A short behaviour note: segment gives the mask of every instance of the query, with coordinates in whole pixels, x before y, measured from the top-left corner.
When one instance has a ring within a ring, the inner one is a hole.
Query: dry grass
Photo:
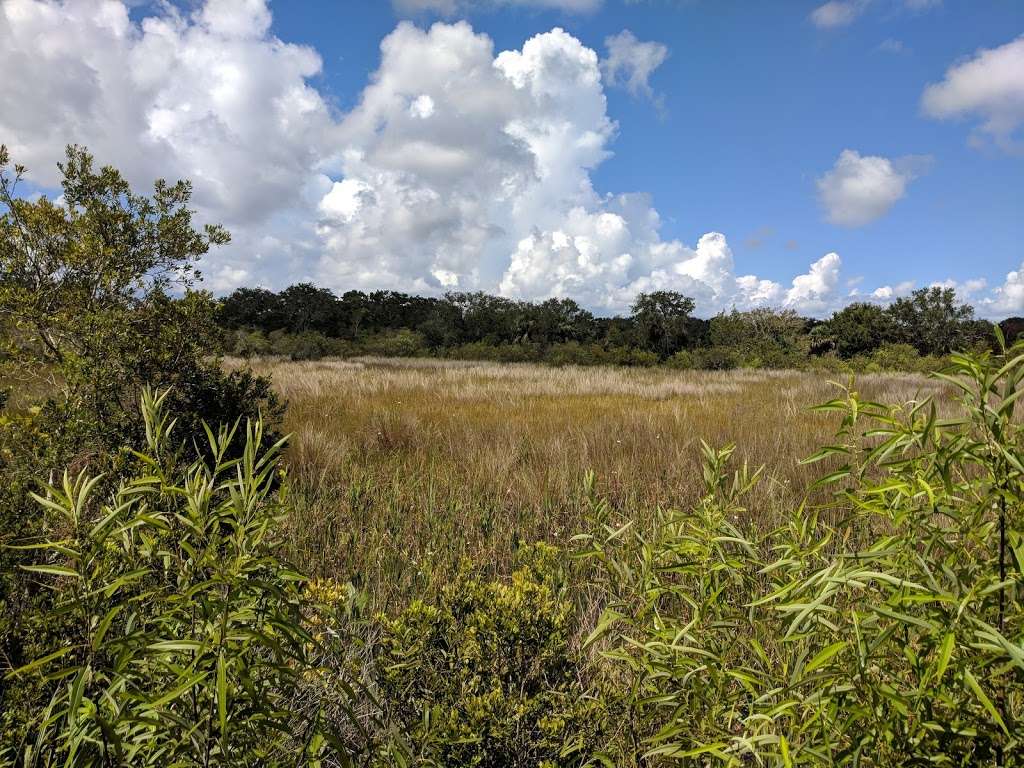
[[[414,590],[428,592],[446,579],[463,558],[504,570],[520,542],[565,540],[584,526],[580,484],[587,469],[596,472],[599,489],[620,513],[645,520],[657,505],[689,505],[701,492],[698,440],[715,445],[737,443],[739,460],[766,467],[766,477],[750,501],[751,523],[771,524],[777,510],[798,503],[820,469],[796,463],[832,437],[835,421],[808,408],[837,394],[827,376],[790,371],[678,372],[656,369],[546,367],[534,365],[364,358],[350,361],[291,362],[266,359],[252,364],[257,373],[271,375],[276,389],[289,401],[285,427],[292,435],[289,458],[299,511],[291,522],[297,558],[312,573],[365,583],[378,607],[393,607]],[[917,375],[867,375],[856,386],[867,398],[899,403],[942,392],[939,383]]]

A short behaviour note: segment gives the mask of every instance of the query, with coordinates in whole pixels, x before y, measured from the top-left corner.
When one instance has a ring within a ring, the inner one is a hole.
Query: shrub
[[[592,640],[623,679],[621,696],[632,713],[628,734],[608,749],[616,766],[692,760],[697,764],[840,765],[1020,765],[1024,709],[1024,605],[1021,600],[1024,528],[1019,513],[1024,487],[1020,422],[1014,411],[1024,373],[1024,348],[992,358],[953,356],[953,373],[945,378],[962,392],[962,418],[941,422],[931,401],[892,407],[863,401],[853,390],[819,409],[843,415],[839,441],[807,459],[833,463],[819,485],[840,488],[827,508],[798,507],[784,526],[768,532],[743,532],[735,525],[743,495],[756,478],[745,470],[726,472],[730,451],[704,450],[706,496],[693,511],[665,511],[652,534],[608,526],[583,538],[608,604]]]
[[[695,366],[695,362],[694,355],[690,352],[686,350],[681,350],[670,357],[665,363],[667,367],[678,370],[692,370]]]
[[[363,341],[362,345],[366,353],[374,355],[393,357],[411,357],[422,353],[426,349],[423,335],[417,332],[403,329],[374,336]]]
[[[740,366],[741,362],[740,356],[737,351],[730,348],[713,346],[701,348],[695,351],[695,361],[697,367],[706,370],[731,370]]]
[[[577,766],[594,739],[595,707],[579,680],[580,659],[571,648],[573,625],[570,603],[556,593],[550,566],[537,561],[516,571],[509,582],[484,580],[467,574],[445,589],[435,605],[417,600],[395,620],[382,620],[383,634],[377,660],[380,690],[387,718],[401,736],[384,753],[380,765],[394,765],[395,755],[405,754],[412,764],[446,766]]]
[[[142,398],[148,450],[137,455],[141,470],[123,482],[110,500],[103,502],[96,493],[101,477],[65,474],[62,484],[35,498],[46,516],[45,534],[24,546],[42,554],[40,562],[23,568],[56,595],[49,617],[70,629],[48,652],[12,673],[15,680],[41,679],[53,693],[48,705],[38,711],[31,725],[35,736],[17,749],[27,765],[273,765],[320,760],[326,743],[317,714],[300,713],[297,694],[313,639],[305,628],[307,610],[299,587],[304,579],[279,558],[278,523],[287,503],[276,459],[280,443],[261,453],[262,423],[247,423],[240,459],[228,459],[237,428],[207,431],[209,462],[201,457],[187,465],[180,463],[171,434],[175,423],[164,410],[167,394]]]
[[[247,330],[242,327],[226,332],[225,336],[224,349],[227,354],[239,357],[248,358],[264,355],[270,351],[270,344],[266,336],[260,330]]]

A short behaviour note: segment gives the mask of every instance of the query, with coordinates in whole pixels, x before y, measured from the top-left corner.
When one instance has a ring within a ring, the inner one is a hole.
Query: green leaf
[[[222,740],[226,739],[227,731],[227,691],[225,654],[223,648],[218,656],[217,669],[217,681],[216,679],[218,712],[221,736]]]
[[[953,652],[955,644],[955,634],[949,631],[945,636],[940,647],[938,660],[936,670],[935,685],[941,680],[947,668]]]
[[[804,670],[804,674],[809,674],[824,665],[837,654],[847,647],[848,641],[840,641],[831,644],[820,651],[808,662]]]
[[[80,579],[83,578],[82,575],[72,568],[64,566],[29,565],[27,566],[20,566],[22,570],[31,572],[62,576]]]
[[[990,699],[984,692],[979,683],[974,676],[969,670],[964,670],[964,678],[978,700],[1004,733],[1008,736],[1009,732],[1002,718]]]

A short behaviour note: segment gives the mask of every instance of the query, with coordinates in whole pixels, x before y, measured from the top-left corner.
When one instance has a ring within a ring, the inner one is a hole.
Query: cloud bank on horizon
[[[276,287],[307,279],[337,290],[386,288],[425,293],[478,289],[531,300],[566,295],[597,311],[623,312],[639,292],[670,288],[694,297],[701,315],[732,307],[781,306],[817,316],[853,300],[887,301],[915,287],[907,284],[850,292],[838,253],[826,253],[785,284],[753,275],[737,275],[726,235],[709,231],[693,246],[661,236],[661,216],[646,193],[597,191],[591,174],[609,156],[618,127],[609,115],[604,87],[619,82],[636,95],[656,99],[648,78],[670,53],[662,44],[641,41],[627,31],[609,40],[607,60],[559,27],[529,38],[518,49],[496,52],[491,38],[462,21],[436,23],[425,29],[403,21],[380,42],[381,59],[352,111],[338,115],[311,81],[322,69],[318,51],[275,38],[266,0],[208,0],[189,14],[170,6],[134,22],[122,0],[4,0],[0,10],[0,69],[19,74],[0,81],[0,137],[43,189],[53,187],[64,144],[82,143],[141,186],[160,176],[191,178],[201,215],[229,226],[235,241],[204,264],[208,285],[217,291],[253,283]],[[936,118],[981,114],[983,131],[1005,146],[1024,120],[1024,78],[1010,72],[1023,38],[958,64],[923,93],[925,111]],[[845,148],[832,169],[819,169],[818,195],[829,220],[841,226],[864,227],[896,205],[926,165],[924,158],[885,158]],[[986,294],[980,281],[954,286],[989,314],[1024,310],[1024,266]],[[405,11],[461,12],[470,0],[394,0]],[[487,0],[491,4],[516,4],[593,11],[601,0]],[[991,67],[1002,74],[992,94],[972,97],[971,85]]]

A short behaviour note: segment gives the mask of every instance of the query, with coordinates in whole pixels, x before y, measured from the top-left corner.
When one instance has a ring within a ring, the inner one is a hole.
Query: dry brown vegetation
[[[288,456],[298,512],[289,522],[298,561],[312,573],[365,584],[377,608],[395,607],[414,591],[421,594],[443,583],[463,559],[504,571],[520,542],[563,542],[585,525],[582,486],[587,470],[595,472],[597,489],[620,514],[645,522],[658,505],[687,507],[701,494],[699,439],[716,446],[736,443],[738,459],[766,468],[765,479],[748,502],[752,524],[773,524],[776,511],[798,504],[823,467],[798,465],[798,461],[829,441],[836,421],[809,408],[839,392],[827,375],[779,371],[677,372],[661,369],[585,368],[408,359],[363,358],[345,361],[294,362],[268,359],[249,363],[257,373],[271,375],[275,388],[289,401],[284,427],[292,435]],[[912,373],[860,376],[855,385],[864,397],[893,404],[942,393],[941,383]]]

